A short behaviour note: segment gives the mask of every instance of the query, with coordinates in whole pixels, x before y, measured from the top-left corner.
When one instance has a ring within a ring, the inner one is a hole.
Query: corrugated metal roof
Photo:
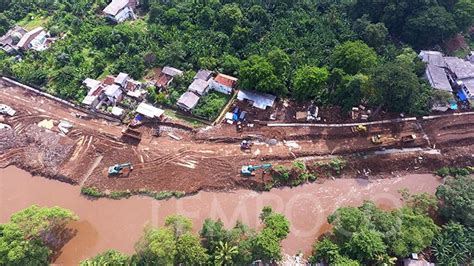
[[[112,1],[109,5],[104,8],[103,12],[110,15],[114,16],[118,14],[120,10],[121,10],[126,7],[129,3],[129,0],[112,0]]]
[[[200,98],[199,96],[194,93],[187,91],[180,97],[177,103],[180,106],[184,107],[188,109],[193,109],[197,104]]]
[[[268,107],[272,107],[276,98],[276,96],[269,94],[250,91],[240,90],[237,95],[237,99],[241,101],[246,100],[253,102],[253,106],[257,108],[265,110]]]

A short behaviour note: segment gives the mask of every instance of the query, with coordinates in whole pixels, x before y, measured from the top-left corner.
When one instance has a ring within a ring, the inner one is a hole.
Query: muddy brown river
[[[120,201],[107,199],[92,200],[80,195],[79,187],[39,177],[32,177],[29,173],[14,167],[0,169],[0,223],[7,222],[11,214],[33,204],[44,206],[58,206],[70,209],[81,218],[70,226],[77,230],[77,234],[64,247],[55,263],[66,265],[73,265],[84,259],[108,249],[114,249],[131,254],[135,243],[140,236],[145,225],[162,225],[166,216],[173,214],[182,214],[193,219],[195,232],[199,230],[205,218],[220,218],[227,227],[232,227],[238,219],[255,228],[259,227],[258,216],[263,206],[271,205],[275,211],[284,213],[291,222],[291,233],[283,243],[283,251],[288,254],[294,254],[299,251],[309,253],[316,237],[330,229],[325,218],[339,206],[356,206],[368,199],[387,209],[401,206],[401,201],[398,189],[409,188],[411,192],[434,192],[440,181],[432,175],[411,175],[405,177],[370,181],[358,179],[339,179],[321,184],[309,184],[295,188],[274,189],[269,192],[258,193],[246,190],[238,190],[226,193],[208,192],[201,192],[195,195],[183,198],[158,201],[145,197],[134,197]]]

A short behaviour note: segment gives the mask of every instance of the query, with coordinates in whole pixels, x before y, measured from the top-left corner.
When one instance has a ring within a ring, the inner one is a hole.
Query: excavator
[[[255,174],[254,172],[259,169],[264,169],[266,172],[266,170],[271,168],[272,166],[272,164],[265,164],[261,165],[255,166],[250,165],[242,166],[241,173],[244,176],[254,176]]]
[[[116,176],[122,174],[122,171],[127,168],[131,170],[129,171],[133,170],[133,166],[132,163],[126,163],[122,164],[117,164],[108,168],[108,175],[111,176]]]

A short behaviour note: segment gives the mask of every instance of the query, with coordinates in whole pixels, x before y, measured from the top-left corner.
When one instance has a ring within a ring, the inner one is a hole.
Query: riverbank
[[[300,250],[308,254],[316,238],[330,229],[325,218],[340,206],[357,206],[365,200],[371,200],[387,209],[401,206],[402,202],[398,191],[403,188],[407,188],[414,193],[426,192],[433,193],[441,180],[431,175],[412,175],[399,178],[381,179],[369,181],[361,179],[339,179],[326,181],[322,184],[313,183],[293,188],[273,189],[268,192],[259,193],[247,190],[237,190],[229,192],[201,192],[185,198],[157,201],[147,197],[134,196],[124,200],[92,199],[82,196],[79,187],[56,181],[34,176],[15,167],[0,168],[0,222],[5,222],[12,213],[34,204],[45,206],[60,206],[71,210],[79,216],[80,220],[70,226],[78,231],[75,236],[64,247],[55,264],[73,265],[86,258],[108,249],[116,249],[129,254],[133,251],[133,245],[142,233],[143,227],[147,224],[162,225],[167,215],[180,214],[190,217],[194,223],[194,231],[199,231],[205,218],[221,219],[227,227],[232,227],[238,219],[255,228],[259,227],[258,216],[263,206],[271,205],[275,211],[283,213],[291,222],[291,233],[283,243],[283,252],[293,254]]]

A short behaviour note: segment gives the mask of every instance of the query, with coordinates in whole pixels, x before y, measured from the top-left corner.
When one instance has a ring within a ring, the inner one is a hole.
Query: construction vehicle
[[[116,176],[122,174],[122,171],[125,169],[133,170],[133,166],[132,163],[126,163],[122,164],[117,164],[108,168],[108,175],[111,176]]]
[[[401,138],[401,142],[404,143],[410,143],[415,141],[416,139],[416,135],[414,134],[410,135],[404,136]]]
[[[367,132],[367,127],[363,125],[359,125],[355,126],[351,128],[352,132],[359,132],[364,133],[362,132]]]
[[[240,148],[243,150],[250,150],[252,148],[253,144],[253,143],[247,140],[243,140],[240,145]]]
[[[372,136],[371,140],[372,144],[376,145],[380,145],[387,142],[391,141],[395,141],[396,139],[392,137],[387,137],[380,135],[374,135],[376,136]]]
[[[254,166],[250,165],[242,166],[241,173],[242,175],[247,176],[254,176],[255,174],[254,172],[259,169],[264,169],[266,172],[266,170],[271,168],[272,166],[272,164],[264,164],[262,165]]]

